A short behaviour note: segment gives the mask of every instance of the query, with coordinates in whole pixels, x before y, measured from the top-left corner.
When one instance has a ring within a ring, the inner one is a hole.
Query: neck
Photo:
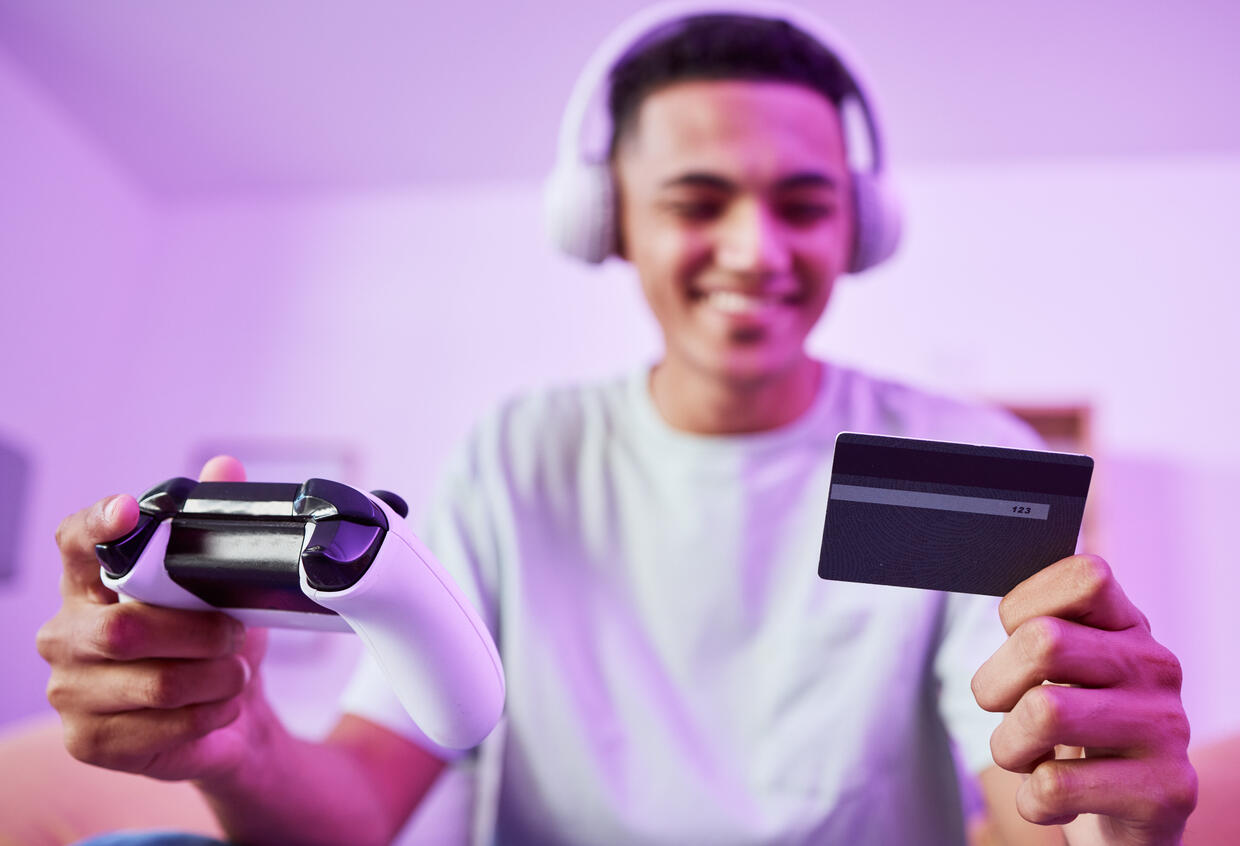
[[[784,371],[751,380],[725,378],[703,373],[670,357],[657,365],[651,374],[650,391],[656,408],[667,423],[678,429],[697,434],[718,435],[752,433],[773,429],[794,421],[810,408],[817,395],[824,368],[822,363],[803,355],[798,362]]]

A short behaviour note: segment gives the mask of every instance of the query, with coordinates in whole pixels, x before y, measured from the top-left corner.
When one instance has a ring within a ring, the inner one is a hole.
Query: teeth
[[[735,314],[745,314],[754,312],[775,301],[766,297],[749,295],[734,291],[713,291],[708,294],[707,301],[711,306],[726,313]]]

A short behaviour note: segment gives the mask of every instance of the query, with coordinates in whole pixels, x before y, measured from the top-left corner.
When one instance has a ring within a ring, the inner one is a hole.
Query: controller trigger
[[[387,505],[402,518],[408,518],[409,509],[405,500],[397,494],[390,491],[380,489],[378,490],[372,490],[371,494],[382,501]]]

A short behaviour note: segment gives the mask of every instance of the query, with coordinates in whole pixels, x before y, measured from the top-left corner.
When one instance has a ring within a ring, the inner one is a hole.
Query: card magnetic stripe
[[[1080,496],[1088,487],[1093,465],[1092,459],[1084,456],[990,447],[980,447],[931,441],[919,441],[912,445],[908,439],[901,439],[843,434],[838,439],[832,473],[976,487],[997,488],[1022,492],[1069,496]]]

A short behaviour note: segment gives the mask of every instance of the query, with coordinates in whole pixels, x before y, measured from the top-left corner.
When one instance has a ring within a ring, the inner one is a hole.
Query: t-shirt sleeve
[[[490,576],[494,563],[494,545],[489,525],[484,489],[478,482],[477,464],[479,451],[476,435],[457,448],[448,461],[436,487],[428,509],[415,532],[474,605],[494,638],[498,630],[494,586]],[[444,760],[453,760],[467,753],[440,747],[425,736],[405,711],[377,664],[368,653],[364,654],[341,699],[341,711],[364,718],[407,738]]]

